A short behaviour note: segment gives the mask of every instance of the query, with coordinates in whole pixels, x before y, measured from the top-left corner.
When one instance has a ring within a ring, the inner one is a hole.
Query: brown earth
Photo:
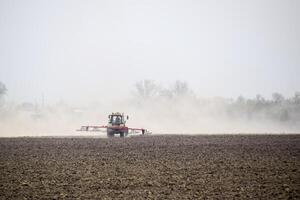
[[[163,135],[157,136],[106,139],[94,138],[0,138],[0,199],[138,199],[259,199],[300,199],[300,135],[206,135],[196,136]]]

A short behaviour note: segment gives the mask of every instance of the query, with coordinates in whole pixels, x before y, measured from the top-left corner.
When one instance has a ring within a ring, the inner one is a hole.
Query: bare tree
[[[263,96],[259,94],[257,94],[256,97],[256,102],[259,104],[265,103],[265,100]]]
[[[244,104],[246,101],[245,96],[244,98],[241,94],[239,97],[238,95],[237,102],[240,104]]]
[[[293,98],[293,102],[296,104],[300,104],[300,92],[295,92],[295,94]]]
[[[182,81],[177,80],[174,84],[172,90],[172,91],[175,97],[176,96],[184,96],[189,94],[190,92],[190,90],[187,83],[188,82]]]
[[[149,98],[157,96],[159,92],[159,88],[157,84],[154,81],[150,80],[142,80],[144,81],[140,81],[135,84],[135,88],[138,96],[142,98]]]
[[[3,100],[3,96],[6,94],[7,90],[6,86],[1,82],[0,83],[0,107],[2,107],[4,102]]]
[[[281,103],[285,100],[283,95],[279,93],[273,93],[272,96],[274,102],[277,103]]]
[[[7,90],[6,86],[1,82],[0,83],[0,97],[6,94]]]

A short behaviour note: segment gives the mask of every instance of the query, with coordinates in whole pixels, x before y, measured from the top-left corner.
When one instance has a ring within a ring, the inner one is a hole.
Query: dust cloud
[[[234,99],[218,97],[205,98],[194,92],[189,87],[188,83],[183,81],[176,81],[168,87],[163,86],[151,80],[144,80],[136,83],[127,97],[106,101],[102,96],[101,101],[96,101],[92,104],[75,106],[67,102],[61,102],[51,105],[46,105],[42,103],[36,103],[26,102],[19,104],[11,102],[5,101],[5,97],[9,95],[3,83],[0,95],[0,136],[5,137],[28,136],[81,136],[100,135],[97,133],[75,132],[82,125],[105,125],[107,122],[107,115],[112,112],[122,112],[129,115],[128,126],[138,128],[146,128],[154,134],[188,134],[241,133],[296,133],[300,131],[300,93],[296,91],[294,96],[286,98],[282,95],[274,92],[271,99],[266,99],[260,95],[250,99],[240,96]],[[99,133],[104,136],[106,133]]]

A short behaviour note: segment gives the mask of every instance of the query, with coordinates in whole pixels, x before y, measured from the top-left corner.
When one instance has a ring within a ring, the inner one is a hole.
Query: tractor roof
[[[123,115],[119,112],[112,112],[111,116],[112,115]]]

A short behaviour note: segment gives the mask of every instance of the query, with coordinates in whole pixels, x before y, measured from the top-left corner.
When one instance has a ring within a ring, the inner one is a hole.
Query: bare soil
[[[300,135],[201,135],[197,136],[162,135],[158,136],[107,139],[103,138],[0,138],[0,199],[252,199],[300,199]]]

